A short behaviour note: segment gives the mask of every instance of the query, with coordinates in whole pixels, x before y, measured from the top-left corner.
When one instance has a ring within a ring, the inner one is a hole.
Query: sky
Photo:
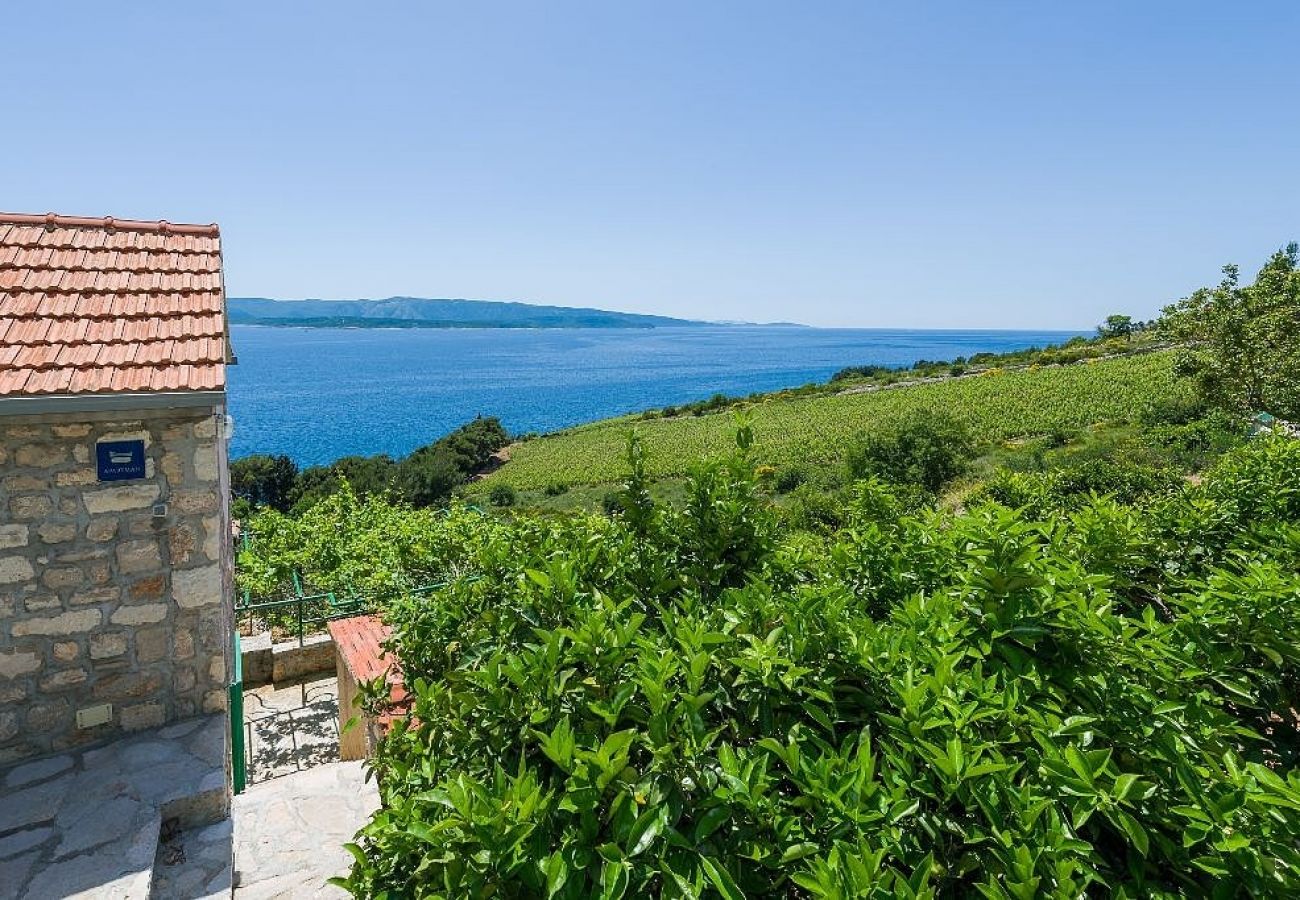
[[[701,318],[863,327],[1088,328],[1113,311],[1146,318],[1237,264],[1252,274],[1272,251],[1300,235],[1297,2],[882,3],[866,2],[350,2],[99,3],[20,3],[6,10],[0,210],[220,223],[229,296],[360,298],[397,295],[531,301]]]

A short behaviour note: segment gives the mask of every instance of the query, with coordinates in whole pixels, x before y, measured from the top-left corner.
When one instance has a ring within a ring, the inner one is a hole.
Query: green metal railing
[[[241,601],[235,604],[236,614],[245,613],[251,616],[260,610],[271,610],[295,607],[295,621],[299,646],[303,645],[308,629],[335,619],[350,617],[371,611],[388,599],[429,594],[447,587],[449,582],[439,582],[409,589],[390,592],[374,597],[359,596],[340,600],[331,592],[309,595],[301,593],[301,581],[295,576],[294,580],[297,596],[285,599],[253,603],[246,590]],[[233,787],[236,794],[243,793],[247,782],[246,744],[243,701],[242,651],[239,630],[236,626],[233,637],[233,674],[229,689],[229,704]],[[307,608],[315,605],[320,609],[319,614],[309,614]],[[479,576],[469,576],[466,581],[477,581]]]
[[[234,623],[232,646],[234,659],[228,699],[231,727],[232,779],[235,793],[242,793],[247,783],[246,745],[243,706],[242,650],[239,629],[241,615],[254,616],[259,612],[293,608],[294,630],[300,647],[304,644],[306,635],[333,620],[371,612],[388,599],[429,594],[447,587],[449,582],[436,582],[408,589],[400,589],[373,596],[358,595],[341,599],[333,592],[306,594],[299,573],[295,571],[290,574],[295,596],[272,600],[254,601],[246,588],[233,605]],[[246,548],[250,540],[245,530],[240,537],[241,545]],[[479,576],[469,576],[466,581],[477,581]]]
[[[306,594],[299,571],[290,571],[293,596],[270,600],[253,600],[248,589],[244,589],[241,598],[234,603],[235,625],[238,632],[241,614],[251,618],[255,613],[293,608],[293,630],[301,647],[306,636],[332,620],[370,612],[385,600],[398,597],[427,594],[446,587],[448,582],[438,582],[408,589],[397,589],[375,596],[356,595],[340,599],[335,591],[329,591]],[[240,537],[241,548],[247,549],[250,543],[248,532],[243,530]],[[468,509],[486,516],[480,507],[469,504]],[[476,581],[478,576],[472,576],[465,580]]]
[[[247,773],[243,717],[243,684],[241,644],[238,629],[234,629],[233,638],[233,655],[232,678],[229,690],[229,706],[231,725],[231,745],[233,789],[235,794],[242,793],[246,787]]]
[[[307,635],[318,630],[317,626],[322,626],[333,620],[369,613],[389,599],[429,594],[447,587],[449,582],[437,582],[407,589],[399,589],[372,596],[358,595],[340,599],[333,591],[310,594],[303,593],[300,580],[295,574],[294,581],[296,596],[268,601],[253,601],[246,590],[242,600],[234,605],[237,626],[241,615],[252,616],[259,612],[293,609],[293,630],[301,647]],[[476,576],[466,580],[475,581]]]

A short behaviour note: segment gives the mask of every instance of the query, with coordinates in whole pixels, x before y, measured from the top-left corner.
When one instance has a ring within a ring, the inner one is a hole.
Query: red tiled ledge
[[[340,741],[340,755],[343,760],[367,758],[395,720],[403,717],[410,711],[411,699],[405,688],[397,661],[382,647],[391,635],[391,628],[373,614],[334,620],[328,623],[329,632],[335,644],[337,665]],[[361,683],[383,677],[389,687],[389,702],[386,710],[377,716],[365,716],[353,705]],[[362,716],[360,724],[345,730],[346,723],[355,716]]]

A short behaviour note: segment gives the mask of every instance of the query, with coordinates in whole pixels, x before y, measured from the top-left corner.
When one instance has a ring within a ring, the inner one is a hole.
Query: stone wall
[[[225,710],[231,650],[230,578],[231,565],[225,441],[217,436],[218,410],[204,409],[0,418],[0,763],[44,754],[202,713]],[[99,484],[94,461],[97,440],[145,441],[146,478]],[[77,710],[111,703],[111,721],[91,728],[77,728]]]

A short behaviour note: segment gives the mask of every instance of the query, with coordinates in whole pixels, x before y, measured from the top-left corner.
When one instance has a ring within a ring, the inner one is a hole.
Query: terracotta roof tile
[[[0,397],[39,394],[225,390],[225,363],[229,357],[219,232],[216,226],[0,213]]]

